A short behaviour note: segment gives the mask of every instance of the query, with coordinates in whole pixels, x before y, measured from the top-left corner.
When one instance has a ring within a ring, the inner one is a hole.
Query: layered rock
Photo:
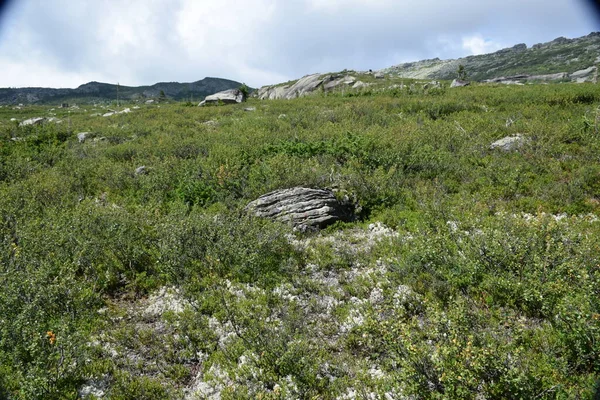
[[[257,216],[268,218],[278,221],[289,223],[296,229],[301,231],[321,229],[338,221],[348,221],[352,219],[351,208],[338,200],[332,191],[299,187],[277,190],[261,196],[247,205],[246,209]]]
[[[269,99],[292,99],[305,96],[319,89],[329,91],[341,87],[351,87],[358,82],[355,77],[348,75],[324,74],[312,74],[302,78],[290,85],[268,86],[264,86],[258,90],[257,97],[262,100]]]

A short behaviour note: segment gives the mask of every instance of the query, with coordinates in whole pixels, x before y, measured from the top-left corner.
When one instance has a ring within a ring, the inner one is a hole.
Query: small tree
[[[249,94],[249,88],[245,83],[241,83],[243,84],[239,87],[239,89],[242,93],[245,99],[246,98],[247,98]]]
[[[161,101],[166,99],[166,96],[163,90],[160,90],[159,96],[159,100],[161,100]]]
[[[465,69],[464,65],[460,64],[458,67],[457,72],[457,79],[460,80],[467,80],[467,73]]]

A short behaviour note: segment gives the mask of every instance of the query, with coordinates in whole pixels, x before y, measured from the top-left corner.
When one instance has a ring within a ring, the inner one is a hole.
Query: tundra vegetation
[[[257,101],[239,105],[190,107],[183,103],[128,105],[132,112],[101,117],[105,106],[82,105],[68,109],[39,106],[0,107],[0,398],[19,399],[109,398],[114,399],[216,398],[309,399],[417,399],[590,398],[600,374],[600,89],[591,83],[512,86],[475,85],[450,90],[447,83],[431,89],[410,81],[359,78],[373,85],[359,90],[345,89],[292,100]],[[338,223],[318,233],[295,233],[290,226],[247,215],[244,206],[266,192],[296,186],[328,188],[355,203],[356,222]],[[509,149],[490,149],[491,143],[506,136],[520,137],[519,145]],[[53,115],[61,121],[19,127],[21,119]]]

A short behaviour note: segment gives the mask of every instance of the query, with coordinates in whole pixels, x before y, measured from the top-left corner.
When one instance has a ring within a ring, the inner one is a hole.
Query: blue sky
[[[42,86],[47,87],[76,87],[91,80],[129,85],[151,84],[161,81],[189,82],[212,76],[234,79],[255,87],[294,79],[310,73],[352,69],[361,70],[385,68],[399,63],[437,57],[444,59],[490,52],[519,43],[531,45],[561,36],[572,38],[600,30],[600,21],[588,3],[582,0],[467,0],[463,1],[431,0],[74,0],[12,0],[2,11],[0,18],[0,87]]]

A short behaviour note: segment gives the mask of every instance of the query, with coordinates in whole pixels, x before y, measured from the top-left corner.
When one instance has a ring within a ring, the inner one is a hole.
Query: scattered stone
[[[116,114],[115,112],[109,112],[102,115],[104,117],[109,117]]]
[[[206,104],[216,104],[220,102],[227,104],[234,104],[243,102],[245,99],[244,93],[238,89],[231,89],[213,94],[206,97],[203,101],[199,103],[199,106],[202,106]]]
[[[385,77],[384,73],[380,72],[376,72],[374,75],[375,78],[378,79],[384,79]]]
[[[438,81],[433,80],[423,85],[423,89],[436,89],[441,88],[441,83]]]
[[[154,103],[156,101],[152,100],[148,100],[144,103],[149,105]]]
[[[295,187],[287,189],[277,190],[261,196],[248,204],[246,208],[257,216],[269,218],[279,221],[290,223],[296,229],[301,231],[321,229],[337,221],[350,221],[353,216],[350,207],[338,201],[333,192],[328,190]]]
[[[77,134],[77,136],[79,143],[83,143],[87,140],[85,139],[91,138],[94,134],[91,132],[81,132]]]
[[[39,125],[44,123],[45,121],[46,123],[46,118],[42,117],[35,117],[23,121],[18,125],[20,126]]]
[[[493,150],[497,149],[503,151],[510,151],[515,150],[522,146],[525,141],[524,135],[517,134],[513,136],[508,136],[494,142],[490,145],[490,149]]]
[[[287,118],[287,115],[285,114],[280,114],[278,117],[278,119],[283,119]]]
[[[248,107],[243,109],[245,110],[243,111],[247,112],[251,112],[256,111],[256,107]]]
[[[352,86],[352,88],[357,89],[365,88],[369,86],[369,84],[361,81],[356,81]]]
[[[105,380],[89,380],[80,388],[78,392],[79,398],[85,399],[92,398],[94,399],[99,398],[103,398],[108,390],[109,386],[108,382]]]
[[[462,80],[456,79],[455,78],[452,82],[450,87],[452,88],[457,87],[462,87],[470,85],[470,83],[471,82]]]
[[[146,175],[148,172],[148,168],[147,170],[146,166],[140,166],[135,169],[135,175]]]

